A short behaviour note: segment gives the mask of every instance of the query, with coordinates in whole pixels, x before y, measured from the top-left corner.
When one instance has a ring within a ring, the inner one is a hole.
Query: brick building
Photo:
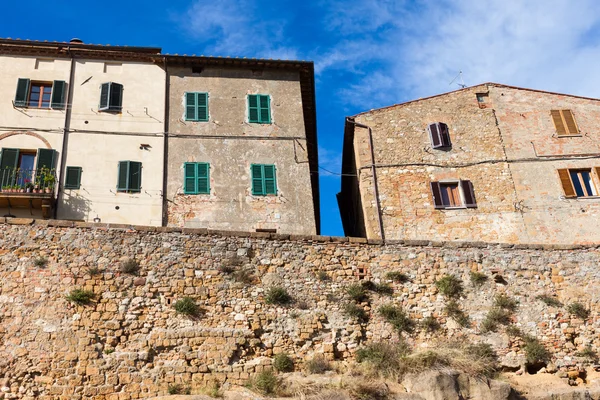
[[[345,126],[341,191],[337,196],[346,235],[389,240],[476,240],[515,243],[600,243],[600,230],[597,226],[600,203],[600,100],[515,87],[493,83],[487,83],[444,94],[370,111],[347,118]]]

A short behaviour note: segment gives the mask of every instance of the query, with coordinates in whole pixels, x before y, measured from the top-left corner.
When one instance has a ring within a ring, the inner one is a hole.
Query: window
[[[248,113],[249,111],[248,120],[251,123],[271,124],[270,101],[270,95],[265,95],[258,94],[254,95],[248,95]]]
[[[11,185],[18,185],[22,186],[28,183],[36,184],[42,186],[49,186],[54,180],[49,177],[54,177],[54,167],[56,159],[56,151],[51,149],[44,149],[32,150],[12,148],[3,148],[0,157],[0,177],[2,186]]]
[[[103,83],[101,86],[100,102],[98,110],[100,111],[115,112],[121,112],[122,108],[122,103],[123,85],[117,83],[111,82]]]
[[[477,93],[476,96],[479,107],[480,108],[487,108],[489,105],[489,94],[487,93]]]
[[[184,163],[184,194],[210,194],[210,181],[209,177],[210,165],[207,163]]]
[[[428,129],[432,146],[432,148],[436,149],[441,148],[448,148],[452,146],[451,144],[448,127],[445,123],[437,122],[439,123],[435,123],[429,124]]]
[[[19,78],[16,91],[14,103],[15,107],[65,109],[65,100],[66,82],[62,81],[45,82],[31,81],[25,78]]]
[[[251,165],[252,194],[261,196],[270,195],[277,195],[276,173],[276,169],[274,165],[256,164]]]
[[[430,184],[434,202],[435,209],[456,208],[477,208],[472,182],[467,180],[459,180],[461,181],[445,182],[431,182]]]
[[[67,189],[80,189],[80,185],[82,168],[80,167],[67,166],[66,169],[65,183],[64,187]]]
[[[597,196],[598,194],[592,179],[592,169],[559,169],[558,172],[564,192],[566,197],[570,198],[579,197],[588,197]],[[596,168],[596,174],[600,173],[600,168]]]
[[[197,121],[206,122],[209,120],[208,105],[208,93],[191,92],[187,92],[185,95],[185,110],[186,108],[185,119],[187,121]]]
[[[142,163],[133,161],[120,161],[118,165],[118,173],[117,192],[121,192],[132,193],[140,192],[141,188],[141,181]]]
[[[571,110],[551,110],[551,114],[556,130],[558,136],[562,136],[579,135],[580,133]]]

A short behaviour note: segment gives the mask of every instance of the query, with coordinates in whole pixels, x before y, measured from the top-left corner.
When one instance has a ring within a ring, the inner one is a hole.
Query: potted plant
[[[33,191],[34,186],[30,179],[25,179],[25,191],[28,193],[34,192]]]
[[[53,174],[49,171],[44,176],[45,192],[48,193],[52,193],[54,188],[55,178]]]

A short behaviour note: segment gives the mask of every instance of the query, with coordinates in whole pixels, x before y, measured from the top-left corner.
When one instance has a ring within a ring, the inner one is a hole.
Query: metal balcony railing
[[[56,173],[54,169],[43,168],[35,170],[30,169],[10,168],[6,168],[0,171],[0,189],[2,193],[53,193],[55,185],[57,180]]]

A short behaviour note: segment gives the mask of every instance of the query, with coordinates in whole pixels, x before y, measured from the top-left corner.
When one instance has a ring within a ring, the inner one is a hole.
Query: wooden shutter
[[[185,94],[186,109],[186,113],[185,118],[187,120],[193,121],[197,120],[197,116],[196,97],[196,93],[191,93],[191,92]]]
[[[128,189],[129,173],[129,161],[120,161],[118,165],[118,172],[117,191],[127,191]]]
[[[476,208],[477,206],[474,192],[472,182],[467,180],[461,180],[460,183],[463,192],[464,200],[464,205],[468,208]]]
[[[129,179],[128,192],[140,192],[141,188],[142,162],[129,161]]]
[[[431,190],[435,209],[442,209],[446,206],[444,206],[439,182],[430,182]]]
[[[439,128],[440,136],[443,148],[444,147],[451,147],[451,143],[448,126],[444,123],[439,123]]]
[[[270,123],[270,96],[266,95],[259,95],[260,108],[260,112],[259,119],[261,123]]]
[[[19,149],[11,148],[3,148],[0,157],[0,180],[1,186],[12,185],[16,177],[16,171],[19,155]]]
[[[112,82],[110,85],[109,102],[109,111],[121,111],[122,107],[122,103],[123,85],[116,83]]]
[[[65,99],[66,81],[54,81],[52,86],[51,103],[51,108],[56,109],[65,109]]]
[[[30,80],[25,78],[19,78],[18,81],[15,98],[14,105],[17,107],[27,107],[27,101],[29,93],[30,84]]]
[[[253,164],[251,167],[252,191],[252,195],[264,195],[265,193],[263,185],[263,174],[262,165]]]
[[[184,194],[197,194],[196,183],[196,163],[184,163]]]
[[[256,95],[248,95],[249,118],[249,122],[254,123],[256,123],[260,122],[259,119],[259,105],[258,96]]]
[[[275,165],[263,165],[263,172],[264,182],[265,194],[272,194],[277,195],[276,174]]]
[[[110,83],[103,83],[101,86],[100,102],[99,107],[99,111],[108,110],[109,108],[109,101]]]
[[[209,163],[197,163],[197,192],[200,194],[210,194],[209,166]]]
[[[65,183],[65,189],[80,189],[80,184],[82,168],[78,167],[66,166]]]
[[[579,134],[579,131],[572,113],[571,110],[562,110],[562,115],[569,135],[575,135]]]
[[[566,135],[567,133],[566,128],[564,124],[562,119],[560,110],[551,110],[551,115],[558,135]]]
[[[567,169],[557,169],[558,172],[565,196],[569,198],[573,197],[577,197],[576,193],[571,180],[569,170]]]
[[[204,121],[204,122],[208,121],[208,93],[197,93],[197,120],[200,121]]]
[[[40,148],[37,152],[37,161],[36,170],[39,172],[41,169],[46,168],[50,170],[54,168],[56,157],[56,151],[52,149],[46,149]]]
[[[431,123],[433,124],[429,124],[428,129],[432,146],[434,149],[443,147],[443,143],[441,137],[440,138],[439,125],[436,123]]]

